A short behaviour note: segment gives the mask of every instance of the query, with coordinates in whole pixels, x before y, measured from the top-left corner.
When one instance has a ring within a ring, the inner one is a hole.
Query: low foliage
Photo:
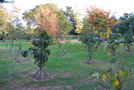
[[[128,78],[129,75],[131,70],[129,69],[131,68],[127,68],[124,66],[123,65],[119,58],[120,57],[115,57],[111,59],[111,64],[112,62],[113,67],[111,67],[105,71],[100,73],[96,73],[91,76],[95,79],[100,79],[107,83],[107,85],[110,85],[111,86],[113,90],[123,90],[123,87],[125,83],[127,78]]]

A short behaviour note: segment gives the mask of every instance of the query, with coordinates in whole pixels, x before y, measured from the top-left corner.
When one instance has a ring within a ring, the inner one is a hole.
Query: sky
[[[21,15],[24,11],[34,8],[36,5],[48,3],[53,3],[57,5],[58,7],[63,9],[64,11],[67,5],[68,6],[72,6],[74,10],[78,10],[81,14],[86,14],[86,8],[90,8],[88,7],[93,6],[104,9],[105,10],[109,10],[118,18],[124,14],[122,13],[130,13],[134,12],[134,6],[133,8],[134,0],[12,0],[16,3],[14,3],[17,7],[21,9],[21,13],[20,11]],[[5,5],[6,9],[10,10],[11,6],[11,4],[5,4],[4,7]]]

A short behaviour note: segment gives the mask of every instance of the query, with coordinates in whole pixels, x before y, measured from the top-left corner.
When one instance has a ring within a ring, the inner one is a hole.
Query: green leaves
[[[28,51],[27,50],[23,51],[22,49],[21,55],[24,57],[27,57]]]
[[[50,37],[46,32],[42,32],[38,37],[39,38],[35,38],[32,42],[33,47],[29,48],[29,50],[23,51],[21,53],[23,57],[27,57],[27,55],[30,51],[32,53],[30,54],[34,57],[35,61],[35,65],[36,63],[40,68],[45,65],[45,63],[48,59],[49,54],[50,56],[50,49],[49,51],[48,47],[50,44]]]
[[[93,56],[93,52],[97,50],[98,43],[97,42],[98,39],[96,34],[90,33],[89,34],[85,34],[82,40],[82,44],[83,42],[86,46],[86,48],[88,52],[88,55],[90,62]]]

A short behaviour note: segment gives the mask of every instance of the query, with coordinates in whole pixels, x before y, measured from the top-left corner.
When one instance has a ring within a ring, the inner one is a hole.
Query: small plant
[[[123,85],[125,84],[127,77],[128,79],[128,75],[129,75],[131,70],[128,68],[124,67],[120,60],[119,61],[119,57],[113,57],[111,60],[111,62],[113,66],[114,67],[111,67],[105,71],[101,73],[98,73],[98,72],[92,75],[92,77],[96,79],[100,79],[107,83],[108,86],[109,84],[112,88],[112,90],[123,90]]]
[[[86,34],[83,39],[82,41],[86,46],[88,54],[88,59],[86,63],[89,64],[93,64],[92,60],[93,56],[93,52],[97,49],[97,39],[95,34],[89,33],[91,34]]]
[[[29,48],[29,50],[22,51],[22,55],[23,57],[27,57],[27,55],[30,51],[31,52],[31,56],[32,54],[35,60],[35,65],[36,63],[39,68],[39,70],[34,74],[33,78],[40,80],[47,79],[48,77],[48,75],[43,69],[45,65],[47,60],[48,60],[48,56],[50,55],[50,51],[48,47],[50,44],[50,37],[46,32],[42,32],[44,33],[40,34],[40,36],[32,41],[32,43],[33,47]]]

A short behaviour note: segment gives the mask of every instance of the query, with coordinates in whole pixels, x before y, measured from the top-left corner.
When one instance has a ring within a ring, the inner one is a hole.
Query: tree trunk
[[[22,47],[19,41],[19,49],[16,55],[15,60],[17,60],[17,58],[20,52]]]
[[[13,48],[14,44],[14,43],[13,39],[11,42],[11,46],[9,51],[10,55]]]
[[[48,78],[48,74],[43,70],[44,64],[43,66],[39,66],[39,70],[37,70],[37,71],[33,76],[34,79],[41,80]]]
[[[130,47],[131,46],[127,45],[127,51],[130,51]]]

